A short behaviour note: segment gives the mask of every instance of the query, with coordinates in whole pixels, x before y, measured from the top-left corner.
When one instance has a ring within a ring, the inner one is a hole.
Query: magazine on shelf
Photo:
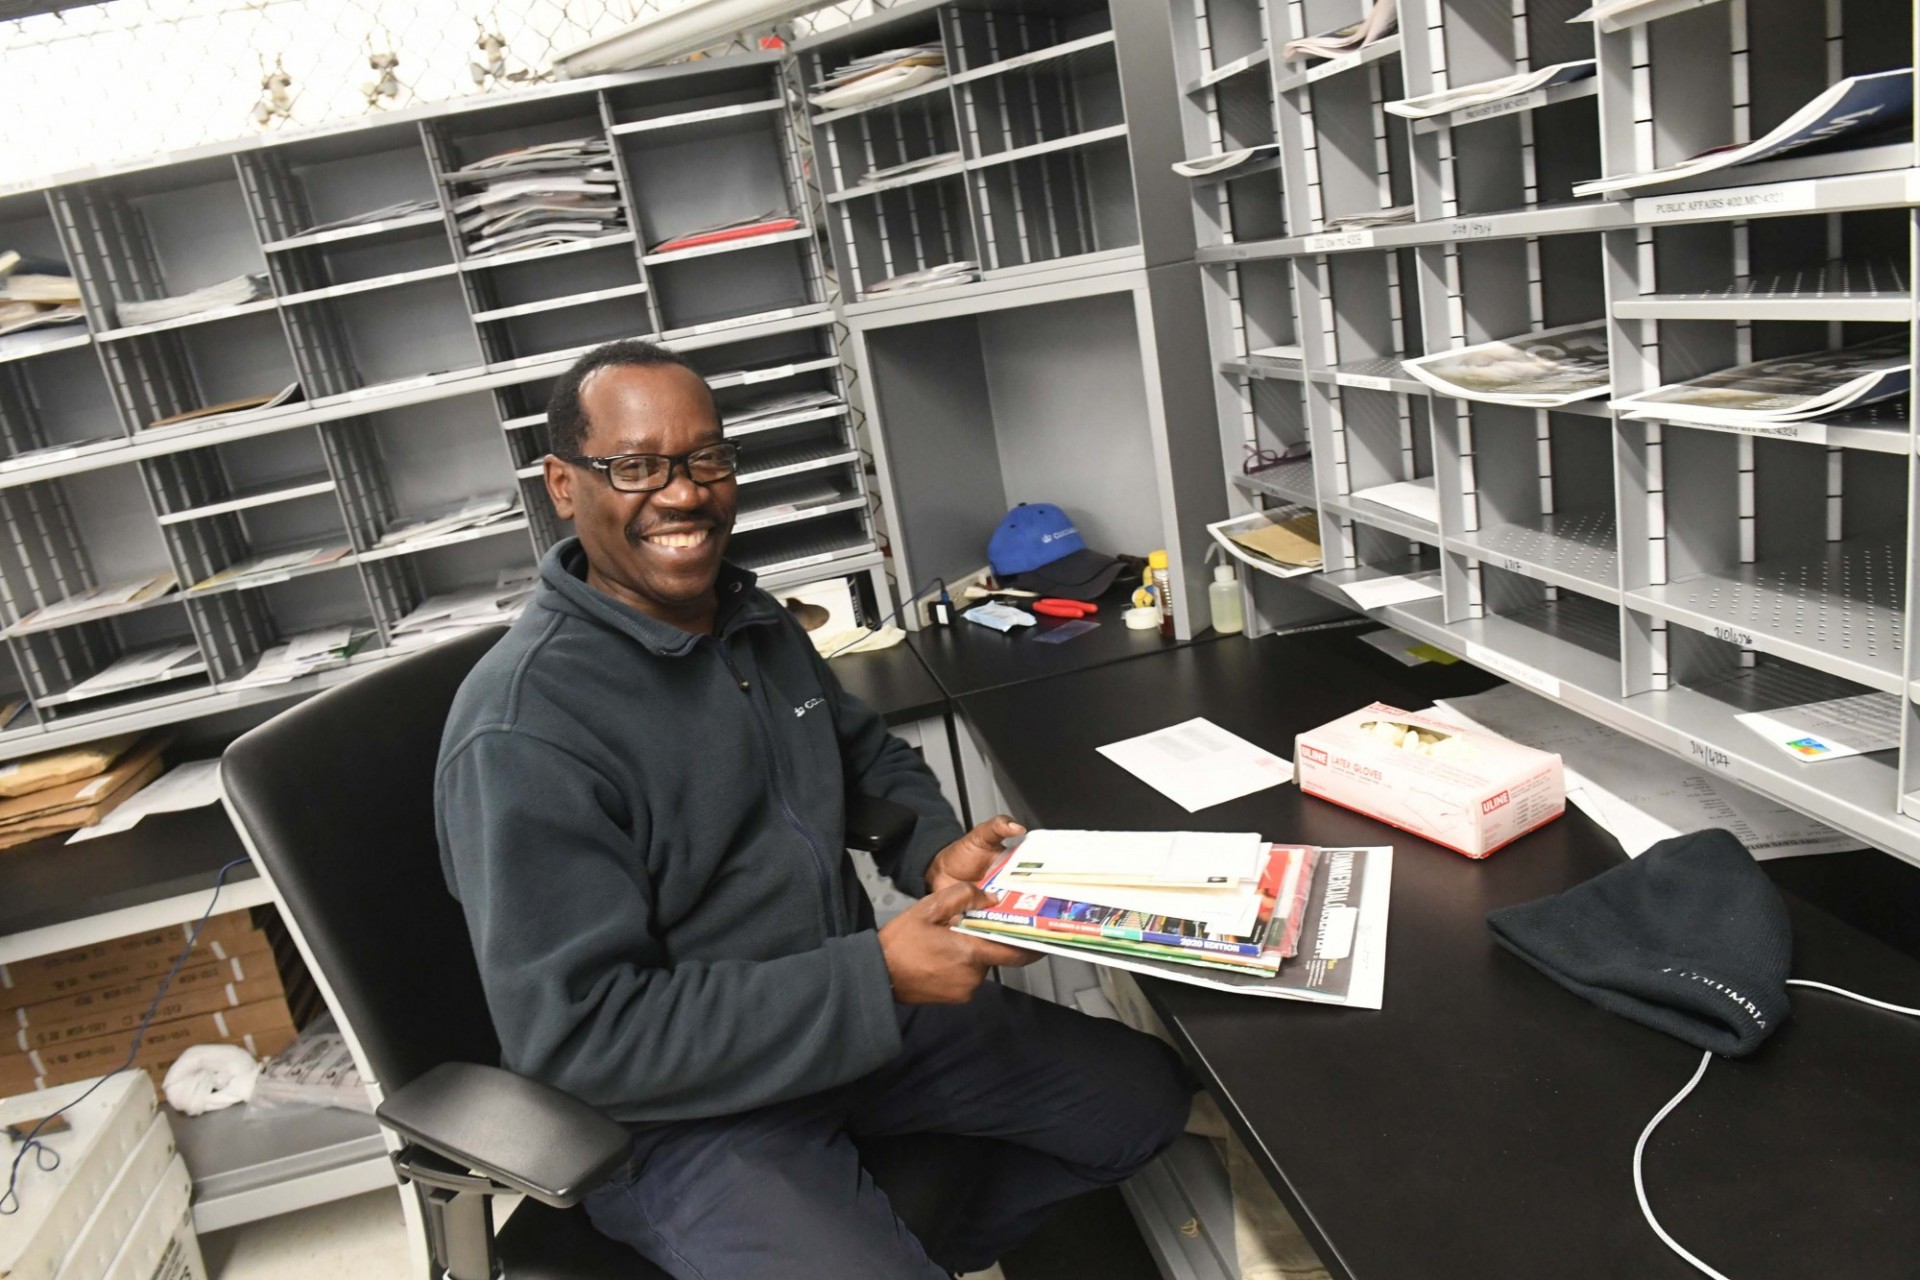
[[[53,625],[82,621],[97,614],[115,611],[141,604],[172,592],[179,585],[172,571],[162,571],[155,574],[102,585],[80,592],[44,606],[23,617],[17,625],[19,630],[39,629]]]
[[[1281,52],[1284,60],[1293,60],[1306,57],[1330,59],[1350,53],[1374,43],[1395,31],[1398,24],[1397,0],[1374,0],[1366,19],[1320,35],[1303,37],[1288,41]]]
[[[1174,162],[1170,166],[1173,172],[1191,178],[1200,178],[1237,167],[1256,156],[1279,151],[1279,143],[1267,143]]]
[[[834,69],[825,79],[812,87],[815,91],[809,97],[810,104],[824,111],[876,102],[911,88],[943,78],[947,73],[943,47],[938,43],[892,49],[855,59]]]
[[[801,222],[789,213],[777,210],[769,210],[748,217],[719,223],[678,234],[652,246],[648,252],[657,254],[781,233],[799,228]]]
[[[204,425],[212,425],[214,420],[251,413],[263,412],[299,401],[302,397],[301,383],[294,382],[274,393],[194,408],[147,422],[144,429],[154,429],[194,422]]]
[[[1393,850],[1389,846],[1346,848],[1319,847],[1306,898],[1296,954],[1283,960],[1277,973],[1270,976],[1238,972],[1027,937],[1014,944],[1026,949],[1118,968],[1139,974],[1241,994],[1378,1010],[1383,1006],[1389,904]]]
[[[407,200],[307,227],[297,234],[302,236],[317,235],[411,216],[438,210],[438,201],[429,198]]]
[[[1791,153],[1807,154],[1853,149],[1876,144],[1911,140],[1913,111],[1913,71],[1910,67],[1844,79],[1830,86],[1758,140],[1711,149],[1678,164],[1643,173],[1611,176],[1574,185],[1573,194],[1579,197],[1667,184]]]
[[[1905,332],[1842,349],[1813,352],[1746,364],[1691,380],[1616,399],[1610,404],[1629,418],[1679,421],[1731,427],[1799,422],[1906,395],[1910,392],[1912,365]]]
[[[190,591],[201,592],[253,578],[279,579],[299,571],[331,564],[351,554],[351,546],[341,545],[330,547],[310,547],[282,553],[269,553],[257,556],[218,572],[194,584]]]
[[[962,153],[956,150],[936,154],[882,168],[875,168],[865,173],[854,185],[858,187],[873,185],[912,174],[958,164],[962,158]]]
[[[44,306],[27,302],[0,302],[0,336],[48,327],[83,323],[85,316],[78,302],[50,306]]]
[[[1403,369],[1442,395],[1490,403],[1537,408],[1553,408],[1608,394],[1610,388],[1606,321],[1591,321],[1404,361]]]
[[[421,516],[398,521],[390,525],[374,544],[375,548],[387,548],[499,522],[520,514],[519,498],[513,495],[491,495],[457,502]]]
[[[887,278],[866,287],[864,297],[879,297],[913,293],[960,283],[969,283],[980,279],[980,269],[978,263],[971,260],[961,260]]]
[[[1556,64],[1531,71],[1384,104],[1386,112],[1408,119],[1429,118],[1472,107],[1490,104],[1593,77],[1596,73],[1596,61],[1590,58]]]
[[[1261,850],[1261,875],[1245,891],[1228,894],[1176,894],[1081,885],[1025,887],[1018,880],[1010,885],[1004,869],[1021,854],[1010,852],[982,884],[994,903],[965,914],[965,930],[1017,944],[1030,939],[1240,972],[1273,975],[1296,950],[1316,851],[1308,847],[1271,845]],[[1236,914],[1229,919],[1205,915],[1207,897],[1231,899]]]
[[[508,251],[559,246],[593,239],[627,227],[617,172],[611,165],[611,149],[605,138],[583,138],[515,149],[489,156],[443,176],[442,182],[471,189],[451,203],[467,255],[477,257]]]
[[[122,301],[115,306],[119,325],[128,327],[162,322],[241,305],[268,296],[271,292],[267,276],[262,272],[234,277],[181,295],[149,300]]]
[[[1295,577],[1319,571],[1324,564],[1317,510],[1304,506],[1287,506],[1206,525],[1209,535],[1230,555],[1260,572],[1279,577]]]

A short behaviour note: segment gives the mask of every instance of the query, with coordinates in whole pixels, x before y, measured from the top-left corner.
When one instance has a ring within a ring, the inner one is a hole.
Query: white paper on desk
[[[1338,585],[1360,609],[1367,610],[1440,596],[1439,575],[1435,573],[1417,577],[1394,575]]]
[[[1899,744],[1901,700],[1898,694],[1878,692],[1778,709],[1767,713],[1742,713],[1734,718],[1792,757],[1803,762],[1838,758],[1896,748]]]
[[[1199,717],[1165,729],[1096,748],[1098,752],[1191,812],[1291,781],[1291,763]]]
[[[1441,701],[1439,705],[1456,718],[1529,746],[1562,756],[1567,798],[1617,838],[1628,855],[1636,857],[1659,840],[1716,826],[1732,832],[1758,860],[1860,849],[1862,842],[1710,771],[1692,769],[1666,753],[1518,687],[1506,684],[1484,693]]]
[[[221,796],[218,759],[187,762],[177,766],[117,807],[99,823],[76,831],[66,843],[74,843],[131,829],[149,814],[185,810],[217,803]]]

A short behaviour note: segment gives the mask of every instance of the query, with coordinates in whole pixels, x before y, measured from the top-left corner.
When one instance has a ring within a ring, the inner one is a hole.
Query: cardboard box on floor
[[[126,983],[169,971],[192,935],[191,923],[152,931],[0,966],[0,1010]],[[194,956],[201,963],[270,949],[266,935],[253,927],[250,912],[242,909],[209,918],[195,943]]]
[[[268,1057],[284,1048],[298,1036],[284,998],[274,998],[222,1011],[150,1025],[132,1065],[149,1069],[157,1084],[166,1069],[192,1044],[238,1044],[256,1057]],[[0,1054],[0,1097],[109,1073],[126,1065],[135,1034],[129,1032],[63,1044],[33,1052]]]
[[[135,1032],[150,1008],[155,1025],[279,998],[284,1000],[286,994],[276,968],[260,964],[255,978],[222,984],[204,984],[182,991],[176,981],[156,1005],[151,991],[144,1002],[57,1020],[45,1017],[36,1025],[25,1025],[24,1017],[0,1039],[0,1052],[29,1052],[83,1040]],[[150,985],[157,991],[158,978]]]

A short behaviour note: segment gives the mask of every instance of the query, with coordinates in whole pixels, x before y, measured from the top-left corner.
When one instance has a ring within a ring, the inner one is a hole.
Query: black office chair
[[[621,1165],[631,1147],[627,1131],[592,1107],[554,1088],[504,1071],[461,909],[445,887],[436,846],[432,789],[440,736],[454,694],[467,673],[504,632],[493,629],[397,660],[295,707],[233,742],[222,760],[227,803],[252,854],[275,883],[313,967],[362,1050],[384,1097],[377,1114],[406,1144],[392,1156],[400,1179],[415,1184],[437,1277],[453,1280],[666,1280],[630,1250],[596,1233],[577,1204]],[[929,1135],[863,1143],[862,1161],[904,1222],[924,1241],[937,1239],[984,1164],[982,1141]],[[527,1196],[496,1237],[489,1198],[504,1192]]]

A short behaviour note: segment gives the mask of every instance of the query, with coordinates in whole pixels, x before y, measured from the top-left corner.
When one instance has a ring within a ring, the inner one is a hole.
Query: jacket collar
[[[685,656],[704,638],[651,617],[588,585],[585,579],[587,559],[577,537],[569,537],[555,544],[542,559],[535,603],[543,608],[576,616],[623,633],[657,656]],[[724,641],[746,627],[777,622],[782,609],[772,597],[756,587],[756,574],[724,560],[715,579],[720,602],[715,635]]]

